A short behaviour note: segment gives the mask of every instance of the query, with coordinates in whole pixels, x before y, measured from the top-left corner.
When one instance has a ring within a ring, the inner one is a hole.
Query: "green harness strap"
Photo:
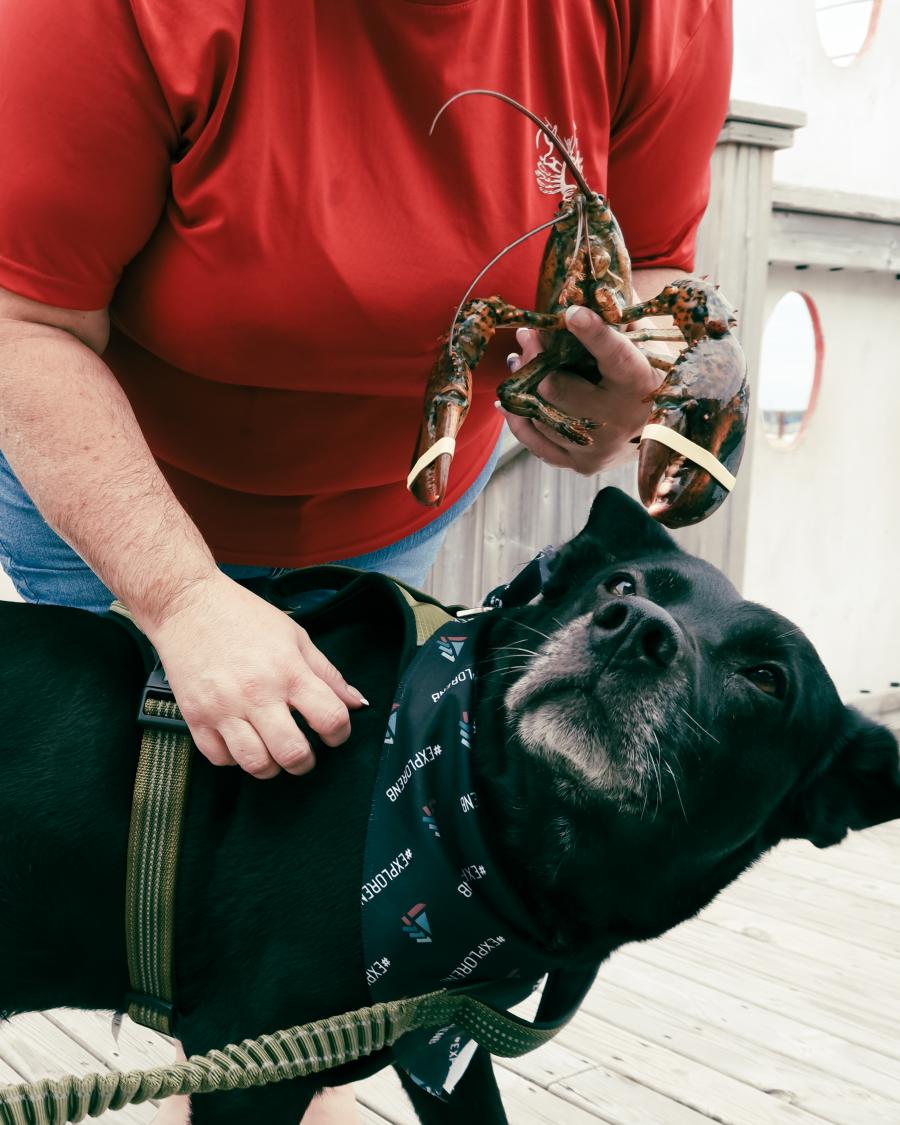
[[[175,895],[182,828],[194,742],[181,726],[182,716],[173,698],[155,698],[148,690],[143,697],[141,713],[159,725],[144,726],[133,794],[126,871],[126,945],[130,984],[127,1011],[131,1019],[162,1034],[171,1035],[174,1000],[173,947]],[[124,617],[137,629],[132,616],[122,603],[114,602],[110,610]]]
[[[174,1002],[173,941],[175,896],[182,828],[193,748],[192,738],[177,727],[184,721],[174,699],[152,696],[152,677],[142,703],[142,714],[155,724],[144,727],[134,789],[127,858],[126,895],[126,942],[130,984],[127,1013],[132,1020],[163,1034],[173,1035]],[[418,601],[410,591],[398,584],[397,588],[411,609],[415,620],[417,645],[421,646],[434,632],[454,617],[436,604]],[[125,618],[136,628],[132,615],[122,603],[114,602],[110,609]]]
[[[171,1036],[174,999],[173,958],[174,906],[181,836],[193,748],[191,736],[152,727],[143,733],[134,790],[127,859],[126,892],[126,942],[130,983],[127,1012],[131,1019],[161,1033]],[[175,702],[146,698],[143,707],[145,714],[180,720],[180,712]]]

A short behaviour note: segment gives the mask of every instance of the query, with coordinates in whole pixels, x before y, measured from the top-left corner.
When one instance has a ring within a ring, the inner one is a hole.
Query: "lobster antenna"
[[[448,335],[448,339],[452,347],[453,338],[460,314],[466,302],[482,278],[496,262],[500,260],[504,255],[534,235],[571,216],[574,212],[570,209],[557,215],[516,239],[501,250],[485,265],[474,279],[466,291],[455,313]]]
[[[431,136],[439,119],[447,107],[460,98],[474,94],[490,96],[498,99],[515,108],[533,122],[552,143],[576,181],[580,190],[589,198],[593,195],[581,172],[560,138],[550,126],[512,97],[493,90],[476,88],[459,92],[447,100],[440,108],[434,118],[429,131]]]

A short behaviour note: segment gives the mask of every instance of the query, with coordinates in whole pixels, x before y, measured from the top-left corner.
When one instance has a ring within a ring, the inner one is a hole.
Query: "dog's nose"
[[[665,669],[671,665],[678,653],[681,642],[681,632],[675,620],[662,608],[649,600],[638,597],[628,597],[605,604],[594,613],[591,625],[590,638],[592,647],[607,654],[618,663],[634,661]]]

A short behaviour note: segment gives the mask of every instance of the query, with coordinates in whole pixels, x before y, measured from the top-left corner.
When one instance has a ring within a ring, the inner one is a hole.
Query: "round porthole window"
[[[770,442],[780,448],[790,448],[805,430],[814,409],[819,387],[824,349],[819,319],[814,303],[807,294],[791,290],[780,299],[770,314],[763,333],[757,396],[764,433]]]
[[[882,0],[815,0],[816,16],[821,44],[826,55],[836,66],[847,67],[864,51],[874,36]]]

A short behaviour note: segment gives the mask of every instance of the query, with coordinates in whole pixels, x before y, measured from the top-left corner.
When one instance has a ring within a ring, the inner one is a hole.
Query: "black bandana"
[[[366,841],[365,876],[361,891],[362,925],[367,981],[374,1002],[431,992],[435,987],[497,982],[484,999],[504,1008],[526,997],[555,961],[528,939],[528,918],[492,859],[479,822],[479,795],[471,774],[471,756],[477,752],[472,712],[476,644],[483,617],[450,622],[423,645],[404,674],[388,725]],[[459,1028],[450,1027],[407,1034],[393,1048],[394,1054],[416,1082],[438,1097],[453,1090],[476,1046]]]

